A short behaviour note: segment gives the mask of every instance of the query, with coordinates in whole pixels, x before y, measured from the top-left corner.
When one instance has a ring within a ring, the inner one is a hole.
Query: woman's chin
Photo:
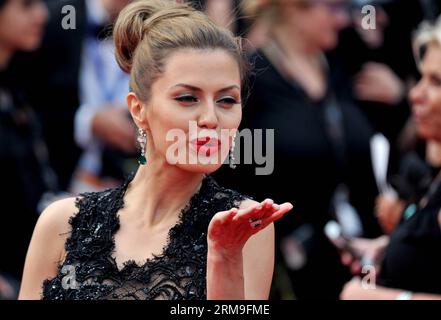
[[[433,134],[432,130],[430,130],[424,126],[420,125],[418,125],[417,128],[417,132],[419,137],[424,140],[433,140]]]
[[[198,173],[202,173],[207,174],[212,173],[216,171],[220,168],[222,164],[217,163],[215,164],[209,163],[205,164],[200,163],[196,164],[177,164],[177,166],[181,169],[189,172]]]
[[[438,136],[437,135],[435,131],[420,126],[417,130],[419,137],[424,140],[438,140],[439,142],[440,137]]]
[[[28,51],[33,51],[39,48],[41,44],[42,39],[40,34],[36,35],[31,35],[24,40],[18,45],[18,49],[21,51],[30,52]]]

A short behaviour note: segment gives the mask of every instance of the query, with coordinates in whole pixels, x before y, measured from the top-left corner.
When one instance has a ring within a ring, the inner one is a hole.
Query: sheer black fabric
[[[120,270],[113,255],[115,245],[114,236],[120,227],[118,212],[124,205],[123,197],[130,184],[133,174],[120,187],[103,191],[81,194],[75,202],[79,212],[70,219],[71,233],[65,245],[67,253],[65,261],[59,265],[59,273],[55,278],[46,280],[43,285],[43,299],[53,299],[57,300],[72,299],[88,300],[101,299],[168,299],[172,300],[191,299],[206,299],[206,279],[207,233],[209,222],[215,213],[239,206],[246,197],[236,192],[220,187],[211,176],[206,176],[199,191],[192,197],[186,207],[181,212],[179,222],[169,231],[168,240],[161,254],[150,259],[141,265],[128,260]]]

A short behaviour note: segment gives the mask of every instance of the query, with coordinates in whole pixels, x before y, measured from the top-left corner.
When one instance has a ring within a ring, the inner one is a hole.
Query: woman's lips
[[[420,122],[424,121],[427,117],[426,113],[423,112],[418,110],[414,110],[413,113],[413,117],[414,119],[417,123]]]
[[[202,153],[206,156],[210,156],[210,155],[215,153],[219,150],[221,145],[221,141],[219,139],[211,137],[203,137],[195,139],[191,140],[191,145],[195,148],[198,154]]]

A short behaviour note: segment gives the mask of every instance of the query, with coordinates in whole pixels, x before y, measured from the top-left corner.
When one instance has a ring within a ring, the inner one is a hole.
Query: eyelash
[[[193,97],[195,96],[187,95],[183,95],[185,96],[180,96],[175,98],[176,101],[183,102],[197,102],[197,98]]]
[[[174,99],[179,102],[189,103],[193,103],[198,102],[198,99],[196,97],[189,95],[185,95],[177,97]],[[232,105],[240,103],[233,98],[229,97],[227,97],[217,101],[217,103],[221,102],[225,103],[229,105]]]

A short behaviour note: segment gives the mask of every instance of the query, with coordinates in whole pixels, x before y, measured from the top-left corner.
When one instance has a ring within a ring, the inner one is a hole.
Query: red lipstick
[[[200,151],[203,154],[207,156],[211,156],[210,155],[215,153],[219,150],[221,145],[221,141],[217,138],[211,137],[205,136],[207,137],[200,137],[191,141],[191,143],[196,150],[199,155]]]

